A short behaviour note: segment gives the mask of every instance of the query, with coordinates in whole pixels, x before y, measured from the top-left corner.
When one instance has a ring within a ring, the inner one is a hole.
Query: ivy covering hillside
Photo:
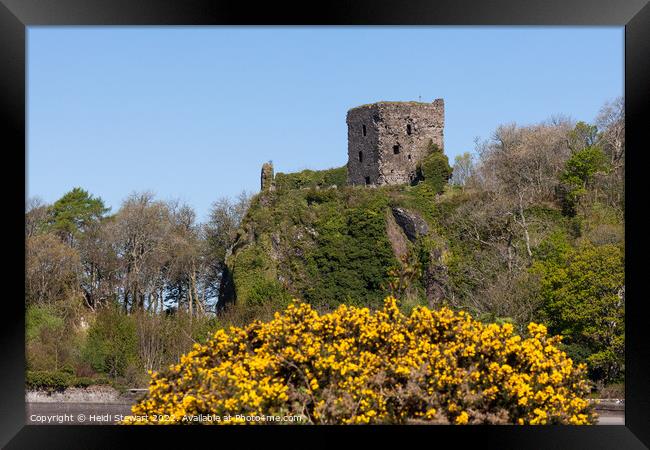
[[[228,261],[234,281],[237,301],[245,304],[276,303],[279,299],[288,299],[295,295],[313,304],[334,306],[341,302],[353,301],[377,305],[381,298],[387,269],[397,264],[385,231],[385,211],[388,206],[388,196],[380,191],[346,188],[319,190],[313,188],[282,193],[266,193],[253,199],[232,256]]]

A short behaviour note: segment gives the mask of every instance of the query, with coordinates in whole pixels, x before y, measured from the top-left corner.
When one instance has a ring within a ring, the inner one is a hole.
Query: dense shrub
[[[26,314],[25,318],[26,322],[26,337],[27,341],[37,339],[43,329],[56,329],[64,327],[64,322],[62,318],[57,316],[53,307],[47,306],[28,306],[26,310]]]
[[[347,165],[342,167],[316,171],[307,169],[300,172],[292,173],[277,173],[275,177],[276,188],[280,191],[313,187],[329,187],[335,185],[339,187],[345,185],[347,180]]]
[[[74,386],[77,387],[81,387],[85,388],[95,384],[103,384],[98,382],[99,378],[98,380],[88,377],[76,377],[74,382]],[[106,381],[103,378],[102,381]]]
[[[71,363],[74,351],[74,334],[60,313],[52,306],[43,305],[39,306],[29,305],[26,310],[26,349],[27,369],[32,370],[58,370]]]
[[[268,323],[255,322],[243,328],[220,329],[205,345],[197,345],[176,364],[165,371],[153,374],[148,394],[132,408],[132,413],[151,422],[181,423],[187,415],[209,414],[230,415],[238,422],[237,415],[303,415],[308,423],[443,423],[590,424],[595,418],[587,401],[588,384],[584,378],[584,366],[577,366],[557,347],[560,337],[548,337],[544,326],[531,323],[528,328],[529,337],[514,335],[512,325],[483,325],[462,312],[455,313],[445,308],[434,312],[424,307],[415,308],[408,317],[400,313],[394,298],[389,297],[380,311],[342,305],[332,313],[320,315],[307,304],[294,303]],[[131,416],[126,422],[143,423]]]
[[[254,307],[266,304],[274,304],[277,306],[282,307],[287,306],[291,299],[289,294],[283,286],[278,281],[258,280],[258,282],[254,283],[249,294],[249,304]]]
[[[107,374],[113,378],[126,375],[129,367],[137,364],[137,342],[136,325],[134,317],[125,315],[117,307],[109,306],[99,311],[94,322],[89,328],[84,353],[84,359],[91,365],[94,370]]]
[[[589,243],[585,243],[576,248],[570,246],[558,236],[541,246],[540,259],[533,264],[531,271],[541,276],[541,294],[544,302],[543,309],[548,318],[552,331],[566,335],[567,350],[577,361],[585,361],[588,365],[591,377],[596,380],[608,383],[621,381],[624,369],[625,302],[624,295],[624,253],[621,247],[610,244],[595,246]]]
[[[27,388],[32,389],[55,391],[62,391],[73,385],[75,377],[68,373],[61,371],[26,371],[26,384]]]
[[[354,205],[340,202],[337,209],[331,209],[314,222],[315,238],[315,245],[306,252],[305,257],[308,274],[304,287],[301,291],[305,300],[314,305],[335,306],[342,302],[369,305],[377,305],[385,292],[382,286],[386,282],[389,268],[395,266],[397,262],[393,253],[386,233],[385,212],[387,205],[387,199],[380,195],[375,195],[368,199],[360,199],[360,204]]]
[[[437,193],[441,193],[448,182],[452,175],[452,169],[449,164],[448,157],[436,146],[431,143],[428,155],[418,164],[418,174],[420,179],[423,179],[425,184],[427,185]]]
[[[33,390],[62,391],[70,387],[79,387],[84,388],[93,385],[108,384],[108,380],[102,377],[76,377],[71,373],[61,370],[57,371],[26,371],[26,387]]]
[[[138,345],[138,364],[132,364],[132,369],[137,369],[137,373],[133,374],[128,381],[133,384],[139,386],[145,385],[148,379],[146,371],[159,369],[175,362],[192,347],[193,343],[206,341],[218,325],[216,317],[205,314],[192,316],[183,310],[177,310],[172,313],[164,314],[142,311],[137,313],[132,316],[136,323],[136,330]]]

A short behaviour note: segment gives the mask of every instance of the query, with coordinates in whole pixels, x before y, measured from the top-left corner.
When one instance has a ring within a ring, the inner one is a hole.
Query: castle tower
[[[350,109],[347,114],[348,136],[348,184],[361,185],[406,184],[415,180],[417,163],[427,155],[430,140],[443,150],[444,108],[444,99],[437,99],[431,103],[411,102],[379,102]]]

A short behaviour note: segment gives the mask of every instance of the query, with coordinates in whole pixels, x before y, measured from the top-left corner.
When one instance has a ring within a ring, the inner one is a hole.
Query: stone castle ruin
[[[275,189],[274,171],[273,166],[271,161],[263,164],[261,172],[261,191],[274,191]]]
[[[352,108],[347,112],[348,141],[347,185],[383,185],[410,184],[417,180],[417,165],[427,155],[432,143],[443,151],[444,117],[444,99],[436,99],[432,103],[414,102],[379,102]],[[274,190],[273,166],[267,162],[262,168],[261,181],[262,190]]]
[[[417,164],[427,155],[430,141],[443,150],[444,109],[444,99],[437,99],[431,103],[411,102],[379,102],[350,109],[347,114],[348,136],[348,184],[359,185],[406,184],[415,181]]]

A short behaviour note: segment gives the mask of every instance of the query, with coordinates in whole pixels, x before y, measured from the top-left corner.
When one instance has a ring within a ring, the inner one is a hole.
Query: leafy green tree
[[[564,171],[561,176],[561,180],[577,188],[586,189],[588,185],[592,183],[595,176],[598,172],[606,169],[606,157],[601,148],[596,146],[589,146],[581,150],[574,152],[566,163]]]
[[[624,370],[624,257],[622,248],[611,244],[595,246],[589,243],[573,248],[556,236],[555,242],[548,242],[543,250],[542,259],[534,263],[531,270],[541,276],[541,294],[543,298],[543,308],[548,318],[552,332],[564,335],[568,351],[576,360],[587,362],[593,379],[608,383],[618,381],[622,375]]]
[[[607,170],[607,157],[599,146],[587,146],[572,153],[566,162],[564,170],[560,175],[560,195],[564,212],[570,216],[575,215],[577,205],[593,185],[596,174]]]
[[[138,342],[136,324],[134,317],[122,313],[117,306],[107,306],[99,311],[95,320],[89,329],[83,358],[91,365],[93,369],[106,374],[114,378],[124,376],[129,368],[136,364],[138,360]]]
[[[52,230],[59,234],[66,242],[71,243],[92,224],[97,222],[111,209],[105,207],[103,200],[98,197],[94,197],[86,191],[78,187],[75,187],[54,203],[50,209],[50,213],[49,224]]]

